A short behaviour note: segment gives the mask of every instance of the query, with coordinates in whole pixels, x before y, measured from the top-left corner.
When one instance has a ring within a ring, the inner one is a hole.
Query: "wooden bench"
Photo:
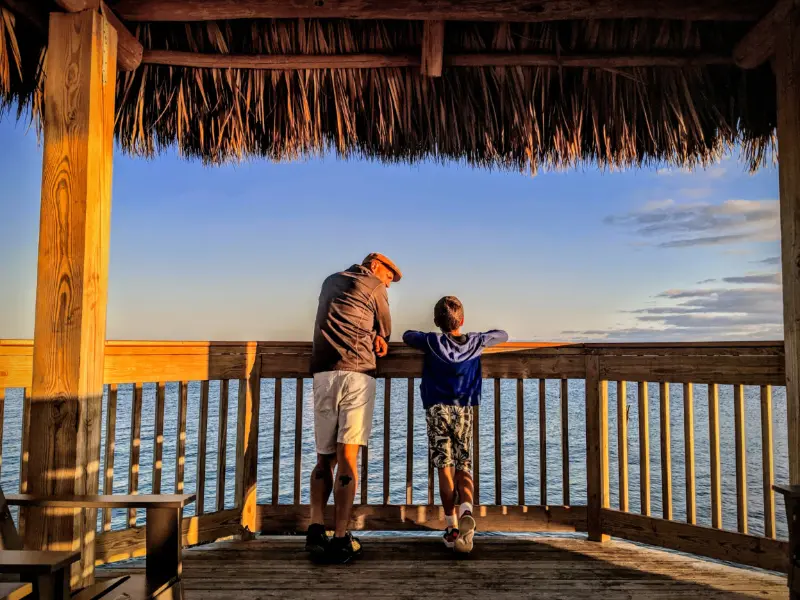
[[[800,485],[783,486],[779,485],[773,485],[773,489],[784,496],[789,534],[789,551],[788,582],[791,600],[800,600]]]
[[[79,552],[41,552],[24,550],[8,509],[9,505],[40,508],[123,508],[130,509],[143,508],[146,512],[146,565],[144,577],[125,577],[97,584],[78,592],[72,597],[78,600],[94,600],[107,597],[123,597],[138,599],[180,600],[182,596],[180,577],[182,566],[182,537],[181,524],[183,508],[195,500],[195,495],[105,495],[58,497],[40,497],[28,494],[12,494],[4,497],[0,490],[0,536],[5,550],[0,551],[0,572],[19,574],[25,580],[33,583],[35,596],[41,598],[70,599],[69,580],[69,566],[80,558]]]

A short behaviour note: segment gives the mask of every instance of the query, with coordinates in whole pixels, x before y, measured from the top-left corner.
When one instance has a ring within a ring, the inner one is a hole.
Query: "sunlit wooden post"
[[[800,485],[800,10],[796,6],[777,33],[775,68],[777,83],[780,207],[785,353],[789,467],[790,485]],[[795,567],[790,567],[790,586],[793,598],[800,598],[800,583],[794,576]],[[800,541],[792,534],[790,556],[796,557]]]
[[[97,11],[85,11],[74,14],[52,14],[50,18],[44,101],[44,145],[38,269],[33,358],[33,372],[30,437],[37,442],[30,446],[28,492],[45,495],[97,494],[106,316],[117,33]],[[28,548],[79,549],[83,552],[80,567],[73,572],[73,587],[93,580],[96,509],[67,515],[31,509],[26,519],[25,543]]]
[[[608,410],[607,381],[601,379],[599,356],[587,354],[585,363],[586,369],[586,437],[587,505],[587,526],[589,539],[593,541],[606,542],[611,538],[602,531],[602,511],[609,507],[608,432]]]
[[[235,493],[236,505],[242,512],[241,521],[243,529],[251,535],[258,531],[257,514],[257,496],[258,430],[260,407],[261,360],[257,353],[257,343],[249,342],[246,351],[246,365],[247,379],[239,382],[237,441],[237,456],[236,465],[237,471]],[[277,440],[280,429],[280,417],[278,412],[275,423]],[[279,450],[274,454],[276,462],[280,456]],[[278,491],[276,485],[272,495]]]

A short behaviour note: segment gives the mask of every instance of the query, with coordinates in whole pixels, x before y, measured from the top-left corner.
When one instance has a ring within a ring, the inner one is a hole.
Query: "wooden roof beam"
[[[103,0],[56,0],[57,4],[68,13],[76,13],[85,10],[101,10],[109,24],[116,29],[118,36],[118,44],[117,63],[120,71],[133,71],[141,64],[143,48],[138,40]]]
[[[763,16],[763,0],[672,0],[666,3],[647,0],[440,0],[433,2],[426,0],[294,0],[290,2],[283,0],[198,0],[121,0],[115,4],[115,9],[124,21],[161,21],[184,22],[233,19],[278,18],[325,18],[435,20],[504,21],[530,22],[575,19],[654,18],[685,20],[755,21]],[[88,0],[63,0],[71,2],[92,1]]]
[[[442,71],[444,43],[444,34],[445,22],[439,20],[435,21],[425,21],[424,24],[422,44],[421,69],[422,74],[431,77],[441,77]]]
[[[799,5],[798,0],[778,0],[770,12],[751,29],[734,48],[734,58],[737,65],[743,68],[750,69],[758,67],[769,59],[775,53],[775,45],[776,33],[789,17],[792,9]]]
[[[202,68],[230,68],[264,70],[283,70],[365,68],[388,68],[421,67],[422,61],[420,55],[404,54],[353,54],[309,55],[305,54],[281,55],[243,55],[200,53],[163,50],[145,50],[142,62],[148,64]],[[675,68],[697,67],[711,65],[730,65],[733,61],[732,56],[707,54],[689,55],[606,54],[574,55],[503,53],[453,54],[442,57],[442,65],[454,67],[515,66],[596,68],[668,67]]]

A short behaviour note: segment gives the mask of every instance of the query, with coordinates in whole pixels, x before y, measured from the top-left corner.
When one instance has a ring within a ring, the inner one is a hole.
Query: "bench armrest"
[[[104,495],[61,496],[40,496],[29,494],[7,494],[6,498],[8,505],[43,508],[53,507],[64,508],[181,508],[194,502],[196,494],[172,495]]]

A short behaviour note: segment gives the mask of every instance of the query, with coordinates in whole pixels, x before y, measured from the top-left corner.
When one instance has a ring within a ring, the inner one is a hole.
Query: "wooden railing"
[[[771,490],[777,472],[785,474],[785,451],[774,461],[772,386],[784,385],[783,345],[779,343],[704,344],[506,344],[486,354],[483,363],[485,381],[484,402],[475,413],[474,460],[475,494],[481,530],[510,531],[587,531],[593,540],[609,535],[775,570],[787,570],[786,542],[775,537],[785,526]],[[313,436],[310,425],[310,343],[110,342],[106,346],[104,428],[98,459],[102,463],[101,486],[105,493],[146,491],[169,493],[164,476],[173,476],[173,490],[198,493],[193,516],[184,519],[185,542],[194,544],[257,531],[276,533],[300,531],[307,526],[308,507],[300,503],[308,489],[307,472],[313,461]],[[422,372],[419,353],[394,344],[389,357],[379,363],[379,389],[371,451],[363,449],[360,488],[352,529],[442,529],[444,516],[436,503],[434,474],[422,458],[426,447],[415,379]],[[0,342],[0,419],[21,419],[19,465],[0,464],[3,485],[26,486],[27,417],[30,400],[32,344],[25,342]],[[144,532],[134,511],[117,520],[107,511],[101,518],[96,554],[101,563],[143,553]],[[757,503],[763,507],[763,525],[754,536],[749,518],[747,462],[758,459],[747,445],[747,428],[759,427],[762,470]],[[735,490],[724,495],[726,457],[735,459]],[[707,431],[707,461],[696,461],[696,435]],[[736,509],[736,528],[724,529],[723,508],[727,502]],[[658,449],[651,453],[651,419],[657,418]],[[675,437],[682,452],[682,469],[673,469]],[[732,414],[720,413],[720,397],[728,398],[731,390]],[[754,418],[751,393],[757,385],[760,418]],[[682,386],[682,403],[670,402],[670,392]],[[281,431],[293,411],[293,432]],[[682,424],[673,420],[670,409],[683,412]],[[609,416],[609,381],[615,395]],[[287,401],[284,392],[293,385],[294,399]],[[116,476],[126,463],[128,468],[125,480]],[[130,393],[130,409],[119,400]],[[660,517],[653,516],[653,503],[660,505]],[[526,402],[538,389],[537,403]],[[210,467],[216,486],[207,483]],[[152,447],[143,455],[143,439]],[[639,494],[629,494],[634,480]],[[165,463],[168,448],[173,465]],[[196,469],[187,471],[187,457]],[[657,395],[657,412],[650,402]],[[733,426],[732,444],[726,433]]]

